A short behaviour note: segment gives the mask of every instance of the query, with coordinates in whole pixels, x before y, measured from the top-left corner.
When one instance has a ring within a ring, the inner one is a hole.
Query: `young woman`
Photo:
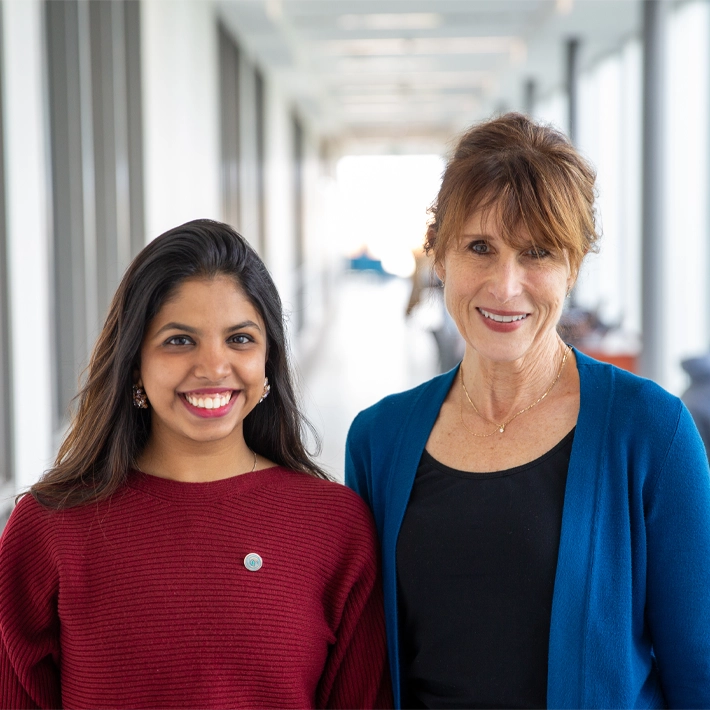
[[[115,296],[91,360],[76,414],[53,468],[20,501],[6,526],[0,546],[0,707],[175,707],[228,708],[389,707],[392,703],[385,657],[384,623],[374,528],[367,508],[354,493],[330,480],[309,456],[302,440],[304,420],[297,407],[289,370],[280,298],[264,265],[247,243],[227,225],[200,219],[167,232],[149,244],[131,264]]]

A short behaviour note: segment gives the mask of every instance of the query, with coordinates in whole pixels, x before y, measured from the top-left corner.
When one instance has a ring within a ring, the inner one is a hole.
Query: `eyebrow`
[[[176,322],[169,322],[162,327],[156,332],[155,336],[157,336],[164,332],[171,330],[176,330],[186,332],[192,334],[198,334],[200,329]],[[246,328],[255,328],[261,332],[261,329],[259,325],[253,321],[247,320],[229,327],[225,329],[225,333],[229,333]]]

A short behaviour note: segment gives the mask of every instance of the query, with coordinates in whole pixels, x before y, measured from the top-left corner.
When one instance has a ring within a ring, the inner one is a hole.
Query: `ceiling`
[[[579,39],[579,67],[581,72],[640,32],[641,0],[219,0],[220,14],[248,52],[259,63],[278,75],[300,111],[324,134],[347,144],[349,150],[399,152],[427,149],[440,150],[451,136],[467,125],[494,112],[509,109],[525,110],[525,83],[533,81],[538,99],[565,85],[566,45],[570,39]]]

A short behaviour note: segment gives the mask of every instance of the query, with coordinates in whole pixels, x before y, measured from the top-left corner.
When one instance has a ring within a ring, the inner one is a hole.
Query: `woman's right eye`
[[[469,249],[476,254],[487,254],[489,250],[489,245],[483,240],[473,242],[469,245]]]
[[[174,336],[165,341],[165,344],[168,345],[183,346],[192,344],[192,340],[189,337],[180,335],[182,336]]]

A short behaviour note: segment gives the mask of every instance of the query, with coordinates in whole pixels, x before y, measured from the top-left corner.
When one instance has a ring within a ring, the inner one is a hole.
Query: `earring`
[[[148,409],[148,400],[144,389],[135,383],[132,387],[132,399],[134,407],[141,409]]]
[[[271,389],[271,386],[268,381],[268,378],[265,378],[264,385],[264,387],[262,395],[259,401],[259,403],[263,402],[266,397],[268,396]]]

